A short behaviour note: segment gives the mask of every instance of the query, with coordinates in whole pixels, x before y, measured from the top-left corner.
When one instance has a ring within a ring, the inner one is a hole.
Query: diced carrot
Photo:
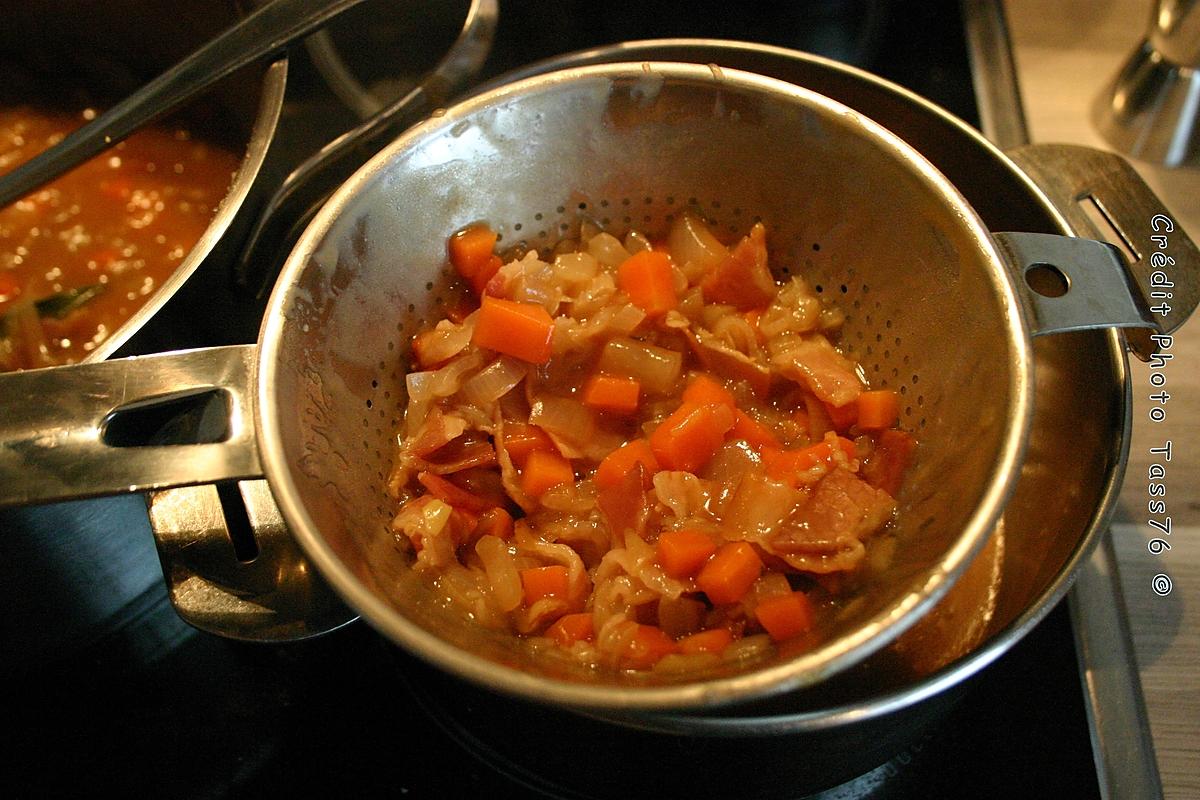
[[[678,652],[678,646],[674,640],[658,627],[650,625],[638,624],[636,632],[621,657],[621,667],[628,669],[649,669],[666,655]]]
[[[835,452],[840,449],[849,461],[857,458],[857,451],[854,442],[839,436],[835,438],[831,435],[820,442],[797,450],[776,450],[769,448],[762,450],[763,462],[768,476],[777,481],[791,481],[797,473],[804,472],[820,464],[832,467],[836,461]]]
[[[782,445],[773,433],[766,427],[738,408],[735,412],[735,422],[726,437],[733,440],[744,440],[753,448],[761,452],[765,449],[771,449],[782,450]]]
[[[420,472],[417,477],[420,484],[433,496],[456,508],[480,514],[495,507],[493,502],[484,497],[478,496],[467,491],[436,474],[429,472]]]
[[[629,298],[631,302],[652,317],[659,316],[674,308],[678,301],[674,286],[674,277],[670,257],[665,252],[649,250],[635,253],[619,265],[617,275],[618,286]]]
[[[585,404],[599,410],[620,413],[631,413],[637,410],[641,390],[640,383],[634,379],[613,376],[600,373],[596,373],[590,377],[583,387],[582,398]]]
[[[858,422],[859,427],[864,430],[881,430],[893,427],[899,419],[899,397],[895,391],[887,389],[862,392],[856,402]]]
[[[685,654],[706,653],[722,653],[733,641],[733,634],[727,628],[713,628],[684,637],[678,641],[679,651]]]
[[[660,534],[656,547],[657,560],[667,575],[674,578],[681,579],[694,575],[717,550],[717,544],[711,536],[693,529],[666,530]]]
[[[533,497],[540,497],[551,488],[574,481],[574,472],[570,461],[558,453],[535,449],[529,456],[522,472],[522,491]]]
[[[625,475],[634,469],[635,464],[641,464],[643,468],[643,484],[646,489],[651,485],[653,476],[660,468],[649,441],[640,438],[632,440],[609,454],[600,462],[594,475],[594,481],[600,488],[609,488],[617,486]]]
[[[859,419],[860,407],[855,401],[839,407],[826,403],[824,405],[833,429],[838,433],[846,433]]]
[[[569,647],[576,642],[590,640],[594,637],[594,628],[593,615],[589,612],[565,614],[554,622],[547,630],[545,635],[563,647]]]
[[[551,439],[540,427],[526,423],[509,422],[504,425],[503,443],[510,457],[518,467],[523,467],[530,454],[536,450],[558,453],[557,448]]]
[[[698,588],[705,593],[713,604],[735,603],[742,599],[760,575],[763,568],[763,562],[749,542],[739,541],[726,543],[720,547],[699,572],[696,579]]]
[[[475,528],[475,534],[480,537],[487,535],[494,536],[502,540],[507,540],[511,538],[514,531],[514,520],[507,510],[496,507],[483,512],[480,516]]]
[[[871,485],[886,492],[894,498],[897,494],[902,484],[904,474],[911,462],[916,446],[916,440],[910,433],[890,428],[880,433],[874,452],[863,466],[863,478]]]
[[[773,640],[778,641],[792,638],[811,629],[814,618],[814,614],[811,602],[805,593],[796,591],[785,594],[776,595],[763,600],[756,605],[754,613],[759,622]]]
[[[502,264],[502,260],[492,253],[498,237],[487,225],[477,224],[468,227],[451,236],[448,242],[449,257],[452,264],[459,273],[472,287],[477,293],[482,294],[485,286]]]
[[[569,586],[569,574],[567,568],[561,564],[523,569],[519,571],[526,606],[530,606],[538,600],[547,597],[567,598]]]
[[[481,307],[472,337],[473,344],[533,363],[546,363],[551,356],[554,327],[554,321],[547,311],[539,304],[511,301],[486,295],[482,298]]]
[[[667,469],[697,472],[709,461],[724,442],[725,435],[734,425],[734,415],[732,409],[723,405],[700,405],[684,403],[651,433],[650,445],[659,464]]]
[[[483,266],[469,281],[476,294],[481,296],[485,294],[488,287],[503,265],[503,261],[499,255],[492,255],[490,258]]]
[[[683,403],[724,405],[736,410],[736,401],[732,393],[711,376],[701,373],[693,376],[682,394]]]

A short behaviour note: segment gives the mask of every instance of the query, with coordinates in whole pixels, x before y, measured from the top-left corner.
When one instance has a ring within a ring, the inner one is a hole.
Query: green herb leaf
[[[76,310],[83,306],[105,291],[105,285],[97,283],[63,291],[37,301],[35,305],[39,316],[63,319]]]

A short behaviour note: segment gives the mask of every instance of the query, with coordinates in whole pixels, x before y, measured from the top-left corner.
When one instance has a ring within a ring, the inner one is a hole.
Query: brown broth
[[[239,161],[234,153],[193,139],[186,130],[157,127],[142,130],[45,187],[0,211],[0,362],[0,370],[31,368],[80,362],[114,332],[152,296],[184,260],[203,234],[228,188]],[[51,146],[95,114],[90,109],[77,116],[18,107],[0,109],[0,174],[6,173]],[[74,306],[61,301],[80,291],[85,293]]]

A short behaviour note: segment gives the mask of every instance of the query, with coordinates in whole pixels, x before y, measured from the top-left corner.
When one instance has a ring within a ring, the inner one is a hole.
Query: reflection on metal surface
[[[1086,706],[1093,735],[1093,744],[1101,785],[1112,799],[1163,797],[1145,706],[1137,671],[1111,537],[1104,537],[1082,570],[1070,599],[1070,608],[1085,691],[1089,700]]]
[[[0,375],[0,506],[126,493],[210,481],[261,475],[254,439],[253,396],[248,390],[255,348],[236,346],[36,370]],[[170,399],[212,389],[223,389],[229,401],[228,435],[221,441],[118,447],[106,443],[103,428],[117,410],[150,400]]]
[[[979,109],[981,127],[990,140],[1002,148],[1014,147],[1029,142],[1029,135],[1020,99],[1020,94],[1003,5],[1000,0],[963,0],[962,5],[974,89]]]
[[[1142,327],[1158,331],[1150,311],[1127,272],[1124,262],[1116,248],[1094,240],[1035,233],[996,233],[994,237],[1013,271],[1014,280],[1030,314],[1031,334],[1040,335],[1106,327]],[[1057,290],[1036,286],[1030,275],[1049,271],[1062,281]]]
[[[1159,0],[1152,12],[1148,33],[1092,107],[1093,121],[1100,133],[1116,148],[1127,154],[1171,167],[1200,167],[1200,3],[1195,0]]]
[[[235,639],[274,642],[308,638],[340,627],[356,618],[336,597],[299,550],[285,527],[265,480],[237,482],[237,491],[223,497],[214,484],[151,493],[148,497],[149,512],[171,600],[180,616],[198,629]],[[237,537],[253,537],[254,557],[247,558],[247,548],[237,546]],[[229,507],[240,499],[244,508]]]
[[[264,297],[269,292],[281,260],[327,197],[362,164],[391,139],[461,92],[482,67],[492,45],[499,14],[497,0],[472,0],[457,39],[435,68],[407,93],[387,104],[359,125],[330,142],[294,169],[266,203],[248,237],[235,267],[235,282]]]

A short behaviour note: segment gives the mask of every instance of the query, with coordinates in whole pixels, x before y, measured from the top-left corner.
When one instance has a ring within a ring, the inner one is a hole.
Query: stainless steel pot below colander
[[[71,375],[80,381],[144,380],[136,399],[221,387],[233,408],[226,430],[206,444],[97,453],[106,418],[135,395],[80,390],[71,401],[95,407],[71,412],[87,424],[65,425],[44,398],[62,388],[63,377],[34,373],[6,377],[3,394],[30,401],[0,422],[0,465],[8,503],[241,478],[264,471],[294,538],[342,598],[391,639],[453,673],[526,698],[594,709],[690,709],[753,698],[819,682],[893,641],[944,595],[988,537],[1017,481],[1030,427],[1034,381],[1030,336],[1085,327],[1154,325],[1115,251],[1092,241],[1020,234],[992,236],[952,184],[900,139],[853,110],[805,89],[752,74],[686,64],[640,63],[576,68],[534,77],[482,94],[412,129],[357,173],[318,215],[290,256],[270,304],[257,349],[235,348],[81,367]],[[906,400],[901,422],[921,440],[920,456],[900,497],[897,558],[870,578],[861,596],[839,613],[827,640],[815,649],[747,671],[691,681],[577,673],[533,656],[513,638],[478,628],[441,605],[396,550],[388,525],[395,510],[382,492],[404,406],[404,380],[411,335],[442,317],[455,294],[444,268],[446,235],[470,221],[485,219],[509,242],[551,246],[585,216],[617,232],[633,227],[655,235],[686,209],[735,234],[763,219],[777,270],[797,270],[847,311],[842,343],[864,366],[872,385],[896,388]],[[1069,290],[1060,299],[1037,296],[1023,280],[1027,272],[1051,276]],[[253,392],[238,373],[254,371]]]

